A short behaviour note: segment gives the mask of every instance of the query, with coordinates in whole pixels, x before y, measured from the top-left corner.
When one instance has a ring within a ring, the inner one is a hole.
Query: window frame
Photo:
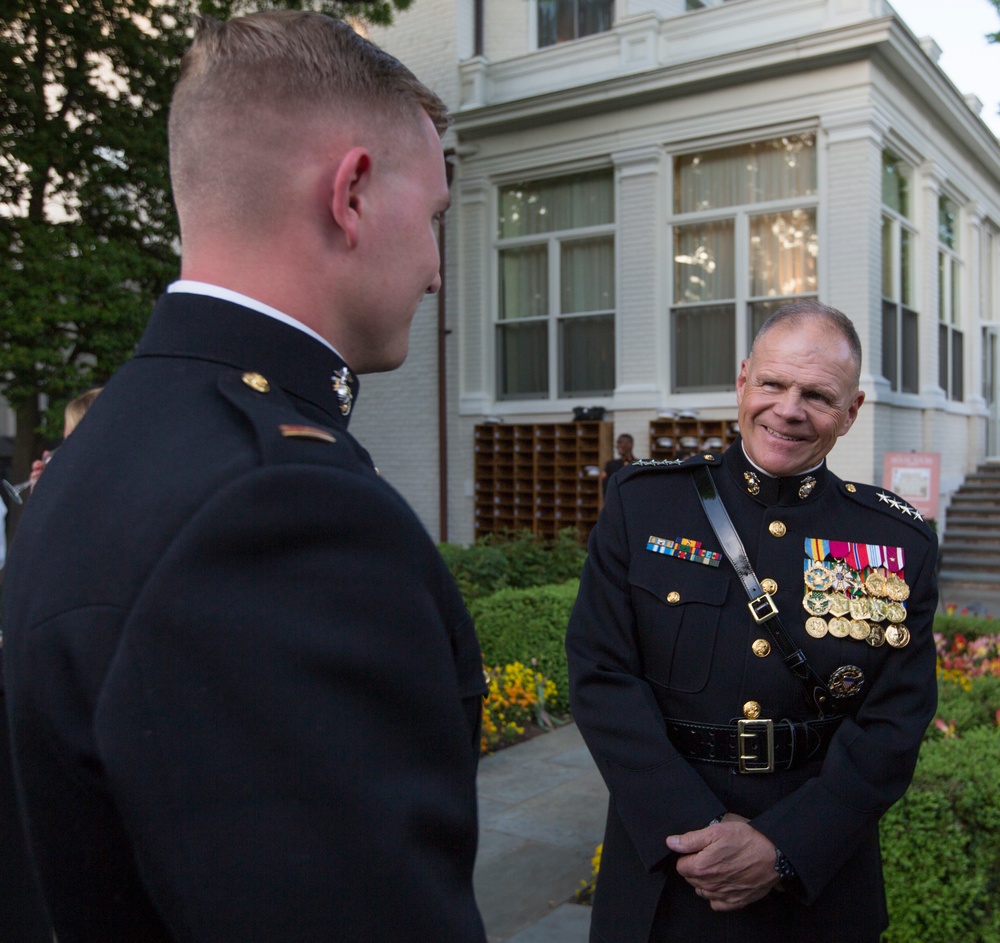
[[[550,42],[543,42],[543,35],[541,19],[543,4],[549,0],[534,0],[533,20],[535,40],[535,45],[538,50],[549,49],[589,37],[609,32],[615,28],[616,0],[606,0],[608,16],[608,26],[603,29],[599,29],[580,34],[580,4],[587,0],[564,0],[573,4],[573,36],[562,39],[557,38]],[[551,0],[551,2],[558,4],[561,0]],[[558,36],[558,24],[555,30]],[[556,17],[558,23],[558,11]]]
[[[667,297],[667,333],[670,355],[668,359],[668,388],[672,397],[699,396],[734,390],[741,361],[747,356],[755,334],[754,307],[771,305],[773,309],[793,301],[819,298],[822,267],[821,250],[817,247],[814,266],[815,289],[792,294],[770,295],[751,295],[752,270],[752,220],[757,217],[800,211],[810,212],[817,246],[821,246],[822,208],[821,146],[818,128],[810,125],[737,140],[711,142],[670,152],[670,189],[666,222],[668,229],[666,243],[669,254],[666,267],[668,272]],[[749,149],[755,145],[790,137],[811,137],[812,141],[809,151],[815,163],[813,192],[809,194],[680,212],[676,208],[677,161],[691,155],[743,147]],[[680,227],[732,220],[733,240],[733,297],[678,302],[678,281],[676,272],[677,232]],[[723,384],[682,385],[678,383],[677,359],[680,351],[675,332],[678,315],[699,308],[712,308],[729,305],[734,322],[734,348],[729,380]]]
[[[936,252],[938,275],[937,309],[938,317],[938,384],[950,402],[965,402],[964,342],[965,337],[962,298],[964,264],[961,252],[962,209],[959,202],[943,191],[938,198],[938,218]],[[954,208],[954,223],[950,242],[942,236],[941,216],[946,204]]]
[[[496,403],[563,403],[570,399],[582,397],[602,399],[612,397],[617,379],[617,356],[619,321],[619,231],[617,177],[613,165],[602,164],[565,168],[556,173],[519,174],[515,179],[498,179],[493,185],[492,242],[492,257],[494,277],[490,341],[492,351],[493,397]],[[501,237],[499,230],[501,194],[505,189],[518,184],[537,184],[602,172],[608,174],[612,201],[611,222],[516,236]],[[612,241],[612,307],[584,311],[562,312],[562,244],[606,237]],[[562,342],[566,323],[600,317],[612,317],[611,386],[607,390],[589,391],[565,391]],[[546,314],[531,317],[506,319],[501,317],[502,253],[506,250],[541,245],[546,247],[547,296]],[[545,324],[547,392],[512,393],[504,391],[503,359],[504,355],[503,333],[511,324]]]

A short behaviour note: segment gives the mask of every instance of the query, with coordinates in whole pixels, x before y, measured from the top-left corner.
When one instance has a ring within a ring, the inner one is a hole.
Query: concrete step
[[[993,591],[1000,594],[1000,574],[983,571],[966,570],[957,566],[953,568],[942,566],[939,576],[939,583],[942,587],[947,585],[962,588],[966,585]]]
[[[990,558],[984,554],[950,553],[946,550],[941,552],[941,572],[948,570],[960,570],[972,572],[980,572],[991,574],[996,581],[1000,584],[1000,561],[996,557]]]
[[[1000,550],[995,539],[984,539],[978,542],[965,539],[961,540],[953,539],[953,535],[949,533],[939,550],[940,555],[949,557],[966,554],[980,558],[992,559],[1000,567]]]

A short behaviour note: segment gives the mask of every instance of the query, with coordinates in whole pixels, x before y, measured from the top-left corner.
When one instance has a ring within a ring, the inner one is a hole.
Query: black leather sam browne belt
[[[793,769],[824,755],[848,705],[846,700],[859,693],[864,681],[862,670],[854,665],[841,666],[833,673],[829,682],[824,682],[810,666],[803,651],[795,645],[781,624],[773,597],[763,590],[707,468],[700,467],[695,470],[695,480],[700,500],[715,534],[749,597],[748,607],[754,622],[767,630],[781,654],[783,662],[803,686],[809,701],[817,711],[820,719],[798,722],[764,719],[740,720],[734,725],[711,725],[666,719],[667,731],[671,741],[683,756],[704,762],[737,765],[741,773],[767,773],[779,769]],[[828,711],[835,716],[825,718]]]

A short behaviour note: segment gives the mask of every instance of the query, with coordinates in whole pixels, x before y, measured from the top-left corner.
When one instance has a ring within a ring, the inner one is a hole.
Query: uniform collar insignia
[[[350,414],[353,405],[354,391],[353,387],[356,382],[354,377],[346,366],[337,370],[331,377],[333,391],[337,397],[339,409],[342,415],[346,417]]]

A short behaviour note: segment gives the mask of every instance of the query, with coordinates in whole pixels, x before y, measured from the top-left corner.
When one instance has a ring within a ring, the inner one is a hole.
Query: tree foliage
[[[181,55],[189,42],[195,13],[225,19],[261,8],[312,8],[332,15],[384,24],[413,0],[360,0],[356,2],[276,0],[4,0],[0,16],[0,391],[18,414],[15,471],[23,473],[38,449],[37,435],[58,435],[61,404],[84,389],[103,381],[133,351],[155,296],[178,271],[177,230],[169,191],[166,133],[167,110]],[[38,394],[49,394],[53,407],[47,417],[38,415]]]

